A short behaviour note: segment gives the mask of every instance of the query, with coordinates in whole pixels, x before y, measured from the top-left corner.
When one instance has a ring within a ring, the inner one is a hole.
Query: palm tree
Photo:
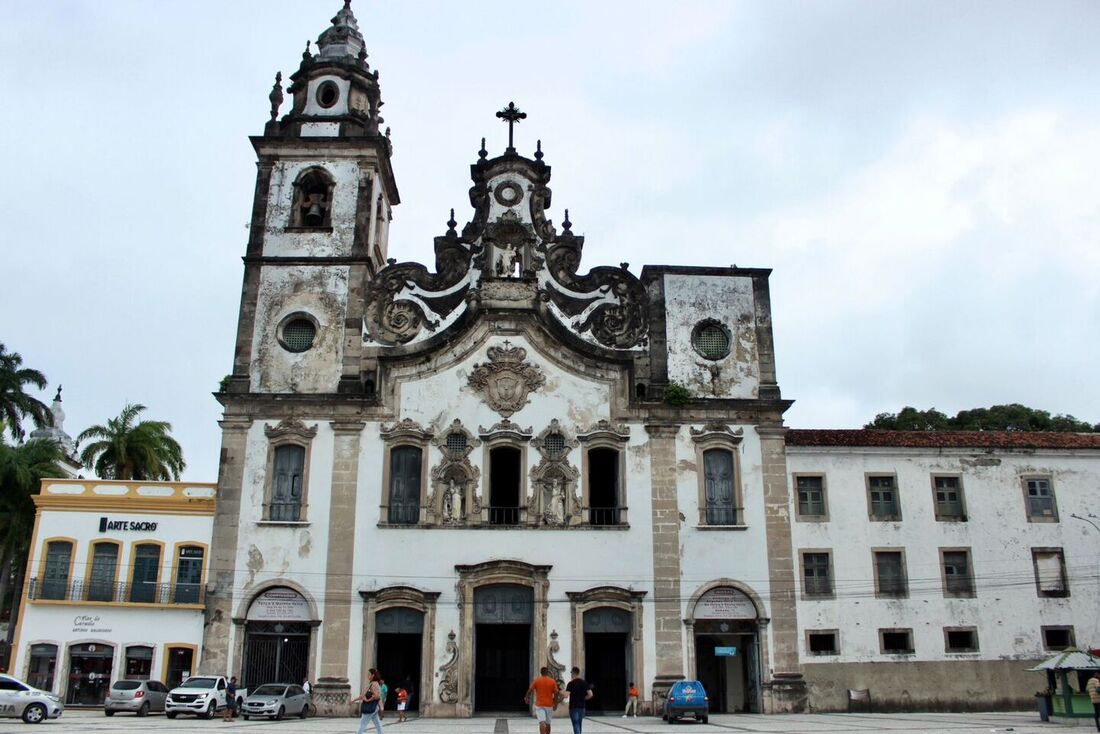
[[[43,478],[66,476],[60,465],[64,457],[60,446],[52,441],[36,439],[12,447],[0,440],[0,609],[8,604],[9,581],[14,578],[15,583],[11,599],[11,611],[8,642],[15,628],[15,620],[35,517],[33,495],[37,495]]]
[[[25,392],[26,386],[31,385],[40,389],[45,389],[47,381],[44,375],[37,370],[22,367],[22,358],[19,353],[6,351],[6,347],[0,342],[0,436],[7,430],[15,441],[21,441],[24,436],[22,421],[29,416],[38,425],[52,425],[52,415],[45,404]]]
[[[178,480],[185,465],[180,445],[170,434],[172,424],[162,421],[135,421],[147,408],[140,404],[127,404],[117,418],[109,419],[106,425],[94,425],[82,432],[77,439],[78,443],[93,439],[80,453],[81,460],[101,478],[124,480]]]

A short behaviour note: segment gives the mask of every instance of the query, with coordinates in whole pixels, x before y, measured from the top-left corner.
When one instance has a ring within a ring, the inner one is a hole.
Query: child
[[[630,682],[628,690],[628,699],[625,711],[621,718],[627,718],[628,715],[633,715],[636,719],[638,710],[639,698],[639,692],[634,682]]]
[[[408,692],[402,687],[398,687],[396,690],[398,718],[398,723],[407,721],[407,716]]]

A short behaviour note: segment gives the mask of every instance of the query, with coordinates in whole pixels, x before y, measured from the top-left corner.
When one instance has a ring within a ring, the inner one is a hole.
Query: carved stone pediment
[[[274,427],[269,426],[265,426],[264,430],[265,434],[268,439],[274,439],[288,436],[292,436],[300,438],[304,440],[309,440],[315,437],[317,432],[317,426],[307,427],[303,422],[296,418],[291,417],[284,419]]]
[[[700,443],[718,440],[734,445],[740,444],[744,433],[743,428],[739,428],[735,431],[731,430],[728,425],[715,422],[711,422],[705,424],[701,429],[691,428],[690,432],[693,442]]]
[[[390,441],[400,438],[410,438],[420,441],[428,441],[433,437],[433,433],[425,429],[417,422],[409,418],[405,418],[400,421],[387,425],[383,425],[380,429],[380,434],[384,440]]]
[[[598,439],[610,440],[624,443],[629,440],[630,432],[630,428],[624,424],[612,424],[610,421],[601,419],[586,430],[578,433],[577,438],[583,443]]]
[[[532,444],[544,459],[549,460],[564,459],[571,449],[576,448],[580,442],[571,437],[567,430],[562,427],[558,419],[553,419],[548,427],[538,434]],[[548,444],[547,438],[551,439]]]
[[[486,440],[500,438],[508,438],[525,442],[531,439],[533,432],[532,426],[524,428],[506,418],[504,420],[495,424],[490,429],[479,425],[479,435],[482,440]]]
[[[538,367],[526,361],[527,351],[521,347],[514,347],[506,340],[503,345],[488,348],[489,363],[476,363],[468,381],[469,386],[479,392],[484,402],[506,419],[526,405],[529,394],[545,385],[545,377]]]
[[[480,445],[481,441],[465,428],[459,419],[455,419],[450,426],[442,430],[431,442],[435,446],[450,460],[461,460],[467,457],[475,447]]]

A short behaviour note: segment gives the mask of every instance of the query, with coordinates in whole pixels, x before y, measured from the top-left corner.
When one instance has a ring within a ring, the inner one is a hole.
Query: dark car
[[[674,683],[670,690],[665,702],[662,718],[671,724],[690,714],[695,720],[704,723],[709,722],[709,700],[701,682],[684,680]]]

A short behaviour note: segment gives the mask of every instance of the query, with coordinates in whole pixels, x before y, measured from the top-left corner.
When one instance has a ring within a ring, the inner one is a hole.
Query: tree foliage
[[[185,466],[181,446],[170,434],[171,424],[164,421],[136,421],[147,407],[140,404],[127,404],[118,416],[107,421],[106,425],[93,425],[79,435],[78,442],[93,440],[81,450],[81,460],[101,478],[125,480],[178,480]]]
[[[51,425],[53,419],[48,407],[41,401],[25,393],[27,386],[33,386],[40,390],[45,389],[47,384],[45,376],[37,370],[23,367],[21,354],[14,352],[8,352],[4,344],[0,343],[0,435],[7,431],[16,442],[22,440],[25,434],[22,425],[24,419],[29,417],[38,425]]]
[[[897,413],[881,413],[863,427],[870,429],[917,431],[955,430],[968,431],[1084,432],[1100,432],[1100,422],[1094,425],[1070,415],[1052,415],[1047,411],[1032,408],[1016,403],[960,411],[953,418],[935,409],[920,410],[907,406]]]

